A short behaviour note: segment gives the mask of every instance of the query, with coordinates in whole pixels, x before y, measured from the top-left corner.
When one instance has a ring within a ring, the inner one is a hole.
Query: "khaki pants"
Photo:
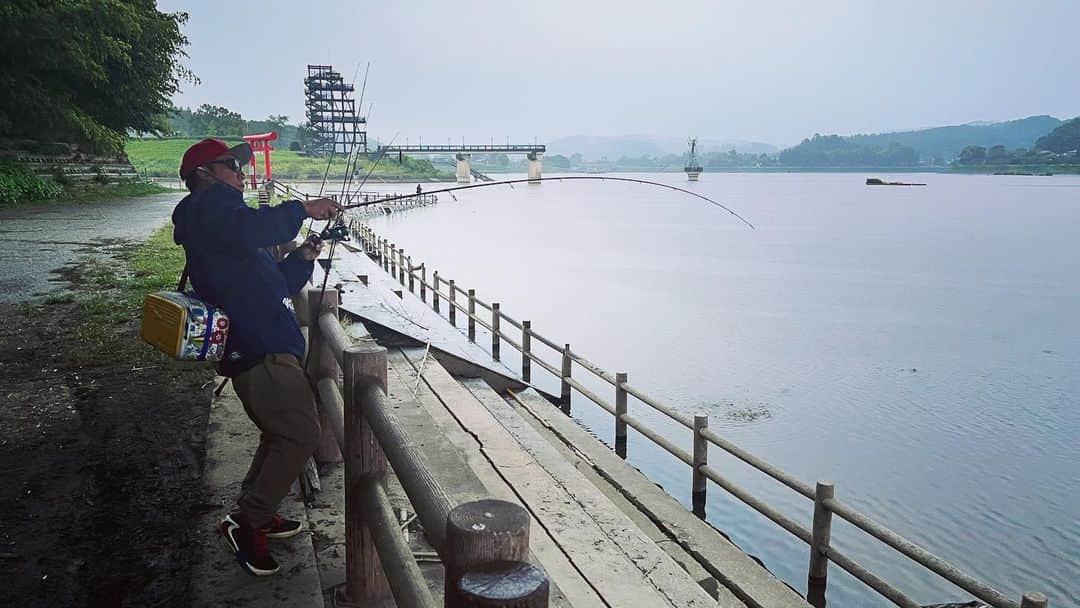
[[[233,378],[234,387],[249,417],[261,431],[260,441],[249,470],[243,482],[238,504],[242,514],[252,526],[258,527],[268,522],[275,513],[280,502],[288,493],[292,483],[302,471],[307,459],[314,451],[319,443],[320,431],[314,396],[306,375],[296,357],[290,354],[269,354],[261,363]]]

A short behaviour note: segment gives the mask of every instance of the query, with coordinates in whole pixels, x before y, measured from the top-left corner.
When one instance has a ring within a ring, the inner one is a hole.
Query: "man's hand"
[[[341,205],[329,198],[319,198],[303,201],[302,200],[307,216],[315,219],[322,220],[331,219],[345,210]]]
[[[304,260],[309,261],[315,261],[322,250],[323,242],[317,234],[312,234],[307,237],[302,245],[298,248],[298,252],[303,256]],[[322,200],[330,200],[328,199],[319,199]]]

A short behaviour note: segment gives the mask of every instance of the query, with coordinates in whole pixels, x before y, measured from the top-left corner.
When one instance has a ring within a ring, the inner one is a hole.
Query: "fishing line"
[[[487,187],[509,185],[521,183],[533,183],[543,181],[558,181],[581,180],[610,181],[633,183],[664,188],[689,195],[703,200],[724,210],[744,223],[752,229],[757,229],[752,223],[727,206],[710,198],[695,192],[667,184],[641,179],[603,176],[560,176],[556,177],[525,178],[521,179],[477,183],[428,191],[426,194],[451,193],[452,198],[456,199],[452,192],[462,190]],[[354,208],[394,201],[414,197],[415,193],[406,195],[395,195],[367,202],[344,205],[346,209]]]

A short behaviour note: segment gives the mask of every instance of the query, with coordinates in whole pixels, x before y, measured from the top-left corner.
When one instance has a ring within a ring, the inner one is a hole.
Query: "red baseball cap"
[[[235,158],[242,167],[251,161],[253,152],[249,144],[245,142],[230,148],[224,141],[212,138],[207,138],[193,145],[184,153],[179,172],[181,179],[186,179],[198,167],[206,164],[224,155],[229,155]]]

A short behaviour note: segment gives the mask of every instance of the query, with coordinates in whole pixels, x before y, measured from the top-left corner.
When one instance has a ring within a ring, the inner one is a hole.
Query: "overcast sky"
[[[161,10],[189,12],[187,66],[201,78],[201,85],[186,85],[177,105],[223,104],[250,119],[285,113],[294,123],[303,117],[303,80],[307,63],[331,63],[348,78],[369,60],[371,67],[364,107],[374,101],[369,130],[376,137],[428,142],[506,140],[546,142],[567,135],[642,134],[792,144],[815,132],[849,134],[1049,114],[1065,119],[1080,114],[1076,27],[1080,22],[1080,1],[981,2],[754,2],[541,0],[526,2],[308,0],[286,1],[161,0]]]

